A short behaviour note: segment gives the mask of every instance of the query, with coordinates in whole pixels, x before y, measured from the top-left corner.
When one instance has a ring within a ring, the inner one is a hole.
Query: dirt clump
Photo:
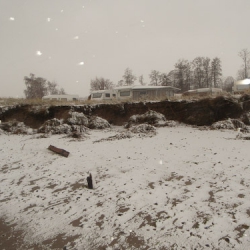
[[[211,129],[226,129],[235,130],[239,128],[241,128],[243,130],[248,130],[247,126],[241,121],[237,119],[230,119],[229,117],[229,119],[216,122],[211,125]]]

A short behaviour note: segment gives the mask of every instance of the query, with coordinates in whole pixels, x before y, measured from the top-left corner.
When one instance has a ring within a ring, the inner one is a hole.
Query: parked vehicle
[[[233,87],[233,89],[232,89],[235,94],[245,92],[243,91],[250,90],[250,79],[245,79],[243,80],[235,81]]]
[[[110,89],[111,90],[98,90],[91,92],[90,99],[91,100],[97,101],[108,100],[112,100],[116,99],[116,92],[114,90]]]
[[[79,100],[79,96],[77,95],[70,95],[64,94],[66,95],[52,95],[44,96],[43,95],[42,100],[49,100],[53,101],[51,100],[64,101],[74,101]]]

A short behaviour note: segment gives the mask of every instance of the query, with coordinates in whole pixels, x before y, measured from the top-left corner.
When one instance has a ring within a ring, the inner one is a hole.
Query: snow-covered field
[[[101,249],[243,249],[249,249],[250,241],[250,171],[250,140],[236,139],[237,132],[232,130],[214,130],[193,128],[188,126],[180,125],[176,127],[157,128],[157,135],[150,137],[134,137],[117,140],[101,140],[120,133],[123,129],[119,126],[106,130],[90,130],[86,138],[82,140],[76,140],[60,135],[53,135],[48,138],[35,138],[39,135],[0,135],[0,215],[8,222],[16,225],[26,232],[25,240],[31,244],[36,243],[37,249],[60,249],[64,246],[68,249],[88,250]],[[50,144],[71,152],[68,158],[55,154],[47,149]],[[86,179],[90,171],[96,182],[93,190],[88,189]]]

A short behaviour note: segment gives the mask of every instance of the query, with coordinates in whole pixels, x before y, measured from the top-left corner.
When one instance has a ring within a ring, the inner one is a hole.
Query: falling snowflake
[[[9,20],[11,21],[15,21],[15,18],[14,17],[10,17]]]
[[[81,7],[84,8],[84,6]]]
[[[77,79],[76,83],[80,82],[78,81]]]
[[[65,10],[61,10],[61,13],[65,12],[63,11]]]
[[[77,64],[79,65],[84,65],[84,62],[80,62],[80,63]]]
[[[50,22],[51,20],[51,18],[47,18],[47,22]]]
[[[72,39],[78,40],[79,38],[79,36],[76,36]]]
[[[54,29],[57,31],[58,31],[58,28]]]
[[[162,165],[163,163],[162,159],[161,161],[160,159],[159,164]]]
[[[39,56],[43,55],[42,54],[41,51],[36,51],[36,55]]]
[[[144,23],[144,20],[141,20],[141,23]]]

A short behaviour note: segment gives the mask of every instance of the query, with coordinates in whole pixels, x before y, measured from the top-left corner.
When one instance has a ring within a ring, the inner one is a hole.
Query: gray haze
[[[109,78],[115,84],[122,78],[125,68],[129,67],[137,77],[143,75],[148,84],[150,70],[157,70],[163,73],[168,73],[179,59],[193,60],[197,56],[217,57],[221,58],[223,76],[235,76],[242,63],[237,53],[244,48],[250,48],[249,21],[250,0],[244,0],[88,0],[0,0],[0,97],[22,97],[25,86],[23,78],[31,73],[51,81],[55,81],[70,94],[77,94],[83,97],[89,94],[90,80],[99,77]]]

